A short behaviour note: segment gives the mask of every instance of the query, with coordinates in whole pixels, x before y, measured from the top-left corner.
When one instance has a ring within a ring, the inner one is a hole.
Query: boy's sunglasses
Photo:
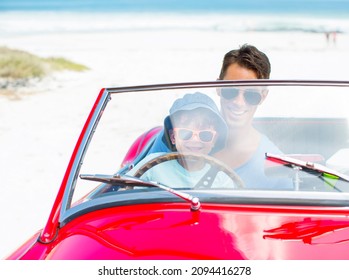
[[[262,96],[260,92],[256,90],[252,89],[244,89],[243,91],[244,101],[250,105],[259,105],[262,99]],[[222,95],[224,99],[229,100],[235,99],[238,96],[241,89],[235,88],[221,88],[221,97]]]
[[[193,138],[194,135],[196,135],[201,142],[208,143],[212,142],[216,133],[216,131],[207,129],[208,130],[194,130],[186,128],[175,128],[173,129],[175,133],[177,138],[183,141],[188,141]]]

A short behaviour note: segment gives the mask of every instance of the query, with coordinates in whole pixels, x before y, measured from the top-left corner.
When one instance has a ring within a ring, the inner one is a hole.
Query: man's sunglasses
[[[260,92],[256,90],[252,89],[244,89],[243,91],[244,101],[250,105],[259,105],[262,99],[262,96]],[[222,95],[224,99],[229,100],[235,99],[238,96],[241,89],[235,88],[221,88],[221,97]]]
[[[201,142],[208,143],[212,142],[216,133],[216,131],[207,129],[208,130],[194,130],[186,128],[173,128],[174,132],[177,138],[183,141],[188,141],[194,137],[195,134],[199,139]]]

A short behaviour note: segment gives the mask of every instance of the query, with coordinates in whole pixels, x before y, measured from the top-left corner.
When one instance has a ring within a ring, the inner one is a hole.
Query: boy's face
[[[195,118],[190,118],[180,117],[174,124],[174,128],[170,135],[172,143],[175,144],[177,151],[183,153],[193,153],[204,154],[206,155],[210,153],[216,141],[217,137],[217,133],[214,126],[201,121]]]

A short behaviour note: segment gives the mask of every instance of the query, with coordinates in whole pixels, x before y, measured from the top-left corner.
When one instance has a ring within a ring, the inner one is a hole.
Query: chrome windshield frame
[[[80,168],[92,137],[105,108],[112,95],[120,93],[133,92],[141,92],[174,89],[206,88],[221,87],[244,86],[313,86],[336,87],[349,87],[349,81],[342,81],[330,80],[326,81],[314,80],[283,80],[260,79],[256,80],[222,80],[197,82],[169,83],[142,85],[137,86],[111,87],[104,88],[103,92],[96,103],[91,116],[87,121],[80,137],[82,140],[77,143],[75,155],[70,164],[72,164],[68,175],[66,174],[67,178],[62,203],[60,210],[60,216],[59,221],[61,222],[70,218],[68,217],[76,211],[71,209],[71,204],[76,182]],[[81,204],[78,208],[82,208]]]

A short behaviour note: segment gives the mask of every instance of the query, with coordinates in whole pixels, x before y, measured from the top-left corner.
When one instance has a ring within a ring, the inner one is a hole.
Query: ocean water
[[[205,12],[218,11],[252,12],[259,13],[263,12],[274,13],[293,13],[314,14],[321,15],[331,13],[337,15],[339,14],[348,15],[349,9],[349,0],[242,0],[198,0],[105,0],[2,0],[0,3],[0,9],[5,11],[18,10],[26,11],[30,10],[91,11],[174,11],[178,12],[189,11],[201,11]]]
[[[220,32],[231,31],[284,32],[309,32],[316,33],[328,31],[336,31],[340,33],[349,33],[349,0],[220,0],[87,0],[0,0],[0,34],[22,34],[40,32],[94,32],[141,30],[166,30],[181,29],[208,30]]]

